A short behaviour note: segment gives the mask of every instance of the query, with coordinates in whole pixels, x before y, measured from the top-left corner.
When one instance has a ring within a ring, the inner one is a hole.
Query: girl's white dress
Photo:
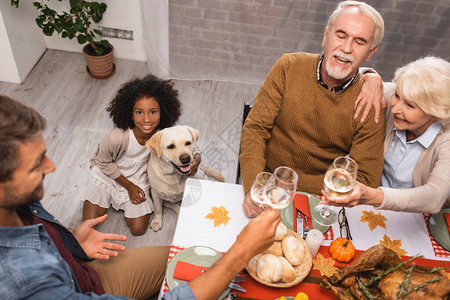
[[[153,212],[153,203],[151,199],[149,183],[147,173],[147,164],[151,151],[145,146],[140,145],[136,139],[132,130],[130,130],[128,148],[123,155],[116,160],[115,163],[123,176],[133,183],[141,188],[145,193],[146,201],[136,205],[131,203],[127,190],[113,179],[103,173],[97,165],[90,169],[90,178],[85,199],[102,207],[107,208],[111,205],[117,210],[123,210],[126,218],[136,218]]]

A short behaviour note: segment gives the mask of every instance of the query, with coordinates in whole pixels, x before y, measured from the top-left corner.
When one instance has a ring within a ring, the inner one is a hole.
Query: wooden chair
[[[253,106],[249,104],[251,103],[246,102],[244,103],[243,114],[242,125],[244,125],[246,119],[252,107]],[[239,160],[238,160],[236,176],[236,180],[235,183],[237,184],[241,184],[240,171],[240,165]],[[240,153],[240,146],[239,148],[239,155]]]

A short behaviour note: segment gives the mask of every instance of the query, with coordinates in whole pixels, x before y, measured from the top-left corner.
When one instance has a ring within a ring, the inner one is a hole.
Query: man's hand
[[[208,270],[188,283],[197,299],[201,300],[206,299],[218,299],[221,294],[236,275],[245,268],[251,258],[269,247],[274,241],[276,228],[281,220],[280,210],[268,209],[252,220],[247,225],[240,233],[236,241],[228,251]]]
[[[250,254],[249,259],[259,253],[265,250],[273,244],[275,236],[276,229],[282,218],[279,210],[269,208],[261,212],[257,217],[250,221],[244,229],[240,233],[237,239],[236,243],[236,247],[240,247]]]
[[[201,154],[199,153],[195,153],[193,161],[190,166],[191,170],[191,172],[186,176],[190,177],[194,176],[198,170],[198,168],[201,162]]]
[[[117,251],[124,251],[126,247],[115,243],[106,242],[106,240],[111,240],[124,241],[128,238],[124,235],[112,234],[108,234],[99,232],[93,229],[93,227],[104,222],[107,218],[106,214],[102,216],[94,219],[89,219],[83,222],[80,226],[73,230],[73,232],[79,243],[80,243],[87,255],[93,258],[105,260],[109,259],[111,257],[115,257],[118,255]]]
[[[374,121],[378,124],[380,118],[381,108],[385,108],[386,104],[385,100],[383,96],[383,85],[382,78],[378,74],[374,73],[364,73],[362,76],[364,80],[364,84],[359,94],[356,99],[354,109],[355,107],[355,112],[354,117],[356,120],[364,107],[364,111],[361,118],[361,123],[365,121],[373,105],[375,112]]]
[[[243,203],[243,207],[245,215],[248,217],[252,218],[258,216],[262,211],[263,213],[264,209],[255,204],[251,199],[250,192],[250,190],[245,196]]]

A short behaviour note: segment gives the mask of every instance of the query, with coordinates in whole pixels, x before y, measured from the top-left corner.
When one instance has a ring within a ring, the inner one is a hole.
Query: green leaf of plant
[[[35,21],[39,28],[43,28],[43,19],[41,18],[36,18]]]
[[[81,1],[79,0],[70,0],[69,3],[70,1],[70,6],[73,7],[78,6]]]
[[[101,14],[100,16],[95,14],[92,16],[92,20],[96,23],[99,23],[102,19],[102,18]]]
[[[83,11],[79,13],[80,16],[82,20],[86,22],[87,20],[88,22],[88,16],[87,18],[85,11],[84,13]]]
[[[93,42],[94,42],[95,38],[95,35],[91,32],[93,31],[89,32],[86,36],[88,40],[88,41]]]
[[[100,3],[100,10],[102,14],[106,12],[107,6],[107,4],[105,3]]]
[[[95,12],[100,10],[100,4],[97,2],[92,2],[90,8],[92,11],[96,11]]]
[[[104,53],[104,48],[100,47],[97,47],[96,52],[98,56],[102,56]]]
[[[43,33],[48,36],[51,36],[52,35],[54,31],[54,27],[51,25],[48,24],[44,25],[43,29]]]
[[[78,13],[82,11],[85,4],[85,3],[89,3],[85,1],[81,1],[77,0],[75,1],[71,0],[70,3],[70,7],[71,7],[70,11],[73,15],[74,14]]]
[[[57,12],[49,7],[45,3],[51,3],[51,1],[39,0],[33,0],[33,6],[38,10],[38,16],[35,20],[38,27],[42,29],[43,33],[48,36],[54,35],[55,31],[61,35],[61,37],[71,39],[76,37],[79,44],[84,44],[87,42],[94,42],[96,38],[102,34],[101,30],[95,29],[90,29],[91,22],[100,23],[107,8],[106,4],[91,0],[69,0],[70,8],[69,12],[65,11]],[[110,44],[106,41],[100,43],[108,48]],[[10,0],[12,4],[16,3],[18,4],[20,0]],[[60,2],[64,2],[67,0],[56,0]],[[99,51],[103,53],[104,49]]]
[[[40,13],[40,14],[46,17],[49,21],[57,15],[57,12],[54,10],[53,10],[46,5],[45,4]]]
[[[85,27],[81,24],[78,23],[74,24],[74,28],[77,32],[84,33],[85,31]]]
[[[85,44],[87,41],[87,39],[85,35],[81,34],[80,33],[77,37],[77,40],[79,44]]]
[[[107,49],[111,48],[110,47],[110,43],[106,40],[101,40],[100,43]]]
[[[54,26],[56,31],[59,33],[61,33],[64,28],[63,27],[61,24],[55,24]]]

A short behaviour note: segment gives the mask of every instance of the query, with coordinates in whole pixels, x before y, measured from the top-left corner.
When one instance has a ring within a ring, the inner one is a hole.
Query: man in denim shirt
[[[55,170],[54,164],[46,155],[46,145],[42,135],[45,125],[43,117],[33,109],[0,94],[0,299],[33,299],[124,298],[119,296],[113,296],[104,292],[136,298],[147,298],[158,290],[164,276],[168,253],[168,247],[148,247],[125,250],[123,246],[108,242],[104,240],[126,240],[125,236],[101,233],[94,230],[94,226],[105,221],[107,215],[86,221],[72,232],[67,229],[45,210],[40,202],[44,194],[43,181],[45,175]],[[166,294],[165,299],[217,299],[228,284],[246,265],[249,259],[272,244],[276,227],[282,217],[277,210],[269,210],[250,222],[242,231],[231,249],[209,270],[187,284],[181,285]],[[115,251],[125,251],[119,254]],[[103,261],[112,257],[109,261]]]

